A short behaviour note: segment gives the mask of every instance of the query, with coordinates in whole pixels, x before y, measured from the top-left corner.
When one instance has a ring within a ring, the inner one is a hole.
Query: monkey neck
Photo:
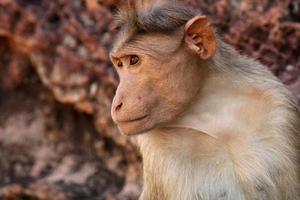
[[[245,83],[236,83],[231,80],[217,74],[211,74],[204,84],[204,86],[196,98],[191,104],[187,110],[173,122],[167,125],[168,127],[177,128],[179,132],[181,130],[190,129],[217,139],[221,137],[225,134],[241,134],[241,130],[244,132],[248,130],[250,132],[262,125],[260,120],[262,116],[255,112],[258,109],[266,110],[271,107],[266,105],[269,101],[264,95],[264,91],[257,86]],[[256,120],[252,118],[258,118]]]
[[[211,140],[221,140],[225,137],[234,137],[241,136],[245,138],[255,136],[257,136],[259,130],[264,127],[265,117],[272,109],[274,105],[271,95],[266,93],[262,87],[253,83],[242,82],[244,83],[235,82],[230,79],[216,73],[209,73],[199,93],[194,100],[185,111],[177,119],[163,127],[152,130],[140,136],[140,141],[154,141],[155,143],[158,135],[165,135],[165,133],[173,132],[166,137],[162,136],[161,139],[165,138],[167,143],[173,137],[176,139],[183,134],[184,134],[183,138],[189,138],[190,135],[197,135],[195,136]],[[175,147],[177,147],[179,143],[174,143]]]
[[[140,136],[141,140],[145,139],[147,141],[153,138],[153,142],[157,139],[157,135],[164,135],[167,133],[172,132],[173,133],[167,136],[166,140],[170,140],[173,136],[175,139],[178,135],[185,134],[184,138],[188,138],[190,133],[199,137],[209,138],[215,140],[221,139],[225,136],[236,135],[248,135],[245,133],[252,133],[263,126],[262,122],[264,115],[263,113],[267,113],[271,107],[269,99],[264,95],[264,91],[257,86],[244,83],[235,83],[230,79],[216,73],[209,73],[199,93],[184,113],[183,113],[174,121],[168,124],[163,127],[152,130]],[[256,112],[258,108],[261,112]]]

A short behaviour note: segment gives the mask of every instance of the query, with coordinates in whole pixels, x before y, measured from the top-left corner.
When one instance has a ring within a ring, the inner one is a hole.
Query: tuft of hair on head
[[[128,3],[128,8],[125,10],[121,10],[117,13],[116,18],[118,21],[121,29],[133,30],[133,32],[138,33],[163,33],[167,34],[175,31],[179,28],[185,25],[187,21],[198,14],[200,12],[177,1],[163,2],[158,2],[151,4],[147,1],[134,1],[130,0]]]
[[[127,7],[120,9],[119,8],[114,16],[116,22],[117,21],[119,28],[123,28],[125,26],[135,26],[135,25],[137,22],[137,13],[138,13],[137,9],[137,5],[135,1],[133,0],[128,0],[127,3]]]

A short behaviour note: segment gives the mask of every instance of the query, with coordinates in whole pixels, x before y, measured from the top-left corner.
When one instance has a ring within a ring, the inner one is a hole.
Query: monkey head
[[[216,50],[216,41],[214,33],[205,16],[198,16],[187,10],[182,10],[180,6],[170,6],[168,7],[161,6],[152,9],[146,13],[123,14],[121,21],[121,29],[110,55],[111,60],[118,74],[120,81],[113,100],[111,110],[111,114],[113,119],[123,134],[128,135],[132,135],[142,133],[158,127],[162,127],[173,120],[181,114],[193,100],[201,88],[201,81],[203,78],[203,72],[205,69],[201,67],[201,63],[206,62],[213,56]]]

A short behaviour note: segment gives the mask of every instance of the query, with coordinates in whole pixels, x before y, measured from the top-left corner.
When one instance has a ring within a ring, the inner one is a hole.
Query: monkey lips
[[[129,118],[123,119],[115,119],[115,121],[119,128],[122,133],[126,135],[135,135],[140,133],[140,132],[136,130],[142,130],[140,129],[146,130],[150,128],[147,122],[148,120],[149,122],[149,116],[148,114],[140,117]]]

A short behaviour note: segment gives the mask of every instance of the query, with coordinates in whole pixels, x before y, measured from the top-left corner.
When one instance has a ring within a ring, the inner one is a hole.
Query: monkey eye
[[[139,61],[139,57],[136,55],[131,55],[130,58],[130,65],[134,65],[138,63]]]
[[[116,62],[116,63],[119,68],[123,67],[123,63],[118,59]]]

